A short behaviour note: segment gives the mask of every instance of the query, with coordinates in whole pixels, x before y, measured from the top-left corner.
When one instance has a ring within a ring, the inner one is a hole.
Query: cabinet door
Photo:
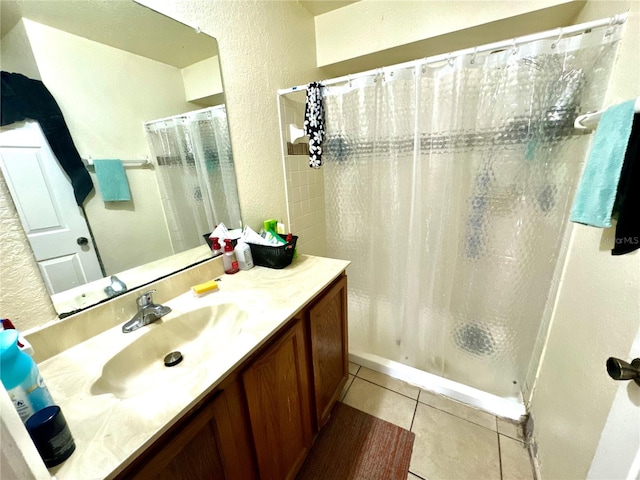
[[[298,321],[244,372],[243,377],[259,471],[262,480],[281,480],[293,478],[303,463],[311,444],[311,426],[307,354],[305,347],[305,329],[302,321]]]
[[[257,479],[257,472],[251,443],[249,426],[244,407],[239,382],[235,381],[226,385],[215,393],[214,398],[193,417],[177,429],[177,434],[171,431],[166,434],[155,447],[150,448],[149,454],[139,460],[133,468],[122,473],[119,478],[146,480],[196,480],[200,479],[215,480],[250,480]]]
[[[215,428],[212,405],[210,404],[205,407],[195,416],[186,423],[176,434],[170,433],[164,436],[157,447],[152,449],[146,457],[137,462],[138,469],[133,472],[126,472],[118,478],[141,480],[178,480],[197,479],[226,480],[221,457],[216,444]],[[166,436],[171,438],[165,441]]]
[[[309,311],[309,319],[315,405],[315,412],[318,428],[322,427],[329,418],[332,407],[338,399],[348,378],[348,344],[347,321],[347,278],[344,274]]]

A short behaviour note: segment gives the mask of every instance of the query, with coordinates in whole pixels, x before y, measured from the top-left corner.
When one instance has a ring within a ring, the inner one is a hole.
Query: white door
[[[640,480],[640,386],[631,381],[621,381],[618,387],[615,398],[610,411],[588,474],[588,479],[601,479]],[[630,363],[632,359],[640,357],[640,330],[639,328],[628,358],[621,358]],[[621,355],[615,351],[612,356]]]
[[[4,127],[0,132],[0,166],[45,283],[51,295],[103,277],[91,237],[81,209],[76,204],[71,183],[54,156],[37,122],[28,122],[14,128]]]

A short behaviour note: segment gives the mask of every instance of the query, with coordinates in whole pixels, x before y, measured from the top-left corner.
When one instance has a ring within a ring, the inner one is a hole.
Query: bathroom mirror
[[[242,226],[218,57],[217,43],[215,39],[132,1],[2,0],[0,4],[2,25],[2,70],[19,73],[43,81],[59,104],[80,156],[90,164],[97,159],[117,159],[122,161],[131,196],[131,201],[104,201],[94,169],[88,166],[95,188],[82,206],[90,228],[85,250],[95,245],[98,274],[82,285],[72,279],[70,288],[54,288],[49,275],[56,274],[56,268],[48,268],[36,257],[56,310],[62,316],[110,298],[104,291],[114,274],[131,290],[212,256],[203,236],[222,221],[231,229]],[[209,212],[206,220],[193,219],[192,212],[204,204]],[[72,202],[69,210],[81,215],[81,210]],[[185,133],[187,122],[191,124],[189,134]],[[204,170],[209,176],[198,180]]]

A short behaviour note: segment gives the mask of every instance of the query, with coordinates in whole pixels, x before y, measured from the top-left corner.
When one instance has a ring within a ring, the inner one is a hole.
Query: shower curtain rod
[[[524,43],[556,37],[559,39],[563,37],[596,28],[616,25],[625,23],[629,13],[622,13],[603,19],[584,23],[568,27],[561,27],[556,29],[506,40],[433,56],[389,66],[374,69],[350,75],[346,75],[326,80],[320,82],[323,86],[327,86],[345,82],[356,79],[373,75],[390,68],[397,69],[426,65],[443,61],[463,55],[483,53],[487,51],[496,50],[519,45]],[[300,85],[284,89],[280,89],[276,92],[280,96],[307,89],[307,85]]]
[[[203,108],[198,110],[190,111],[159,119],[152,120],[144,122],[144,126],[154,124],[159,122],[177,120],[190,117],[209,112],[211,112],[225,108],[224,104],[220,105],[217,105],[210,107]]]

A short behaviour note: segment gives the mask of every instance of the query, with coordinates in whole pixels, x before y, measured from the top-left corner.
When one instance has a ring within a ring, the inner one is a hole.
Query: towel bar
[[[596,127],[599,122],[604,110],[593,112],[584,114],[577,117],[574,122],[574,128],[580,130],[592,130]],[[638,97],[635,102],[634,109],[636,113],[640,113],[640,97]]]

